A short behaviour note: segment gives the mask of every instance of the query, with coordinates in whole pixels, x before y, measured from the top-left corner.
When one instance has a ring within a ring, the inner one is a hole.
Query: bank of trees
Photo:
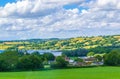
[[[0,54],[0,71],[9,71],[24,70],[32,70],[40,68],[44,67],[43,66],[42,64],[43,60],[41,59],[42,58],[36,55],[31,55],[33,54],[29,55],[31,54],[27,55],[29,54],[26,55],[22,53],[20,53],[17,51],[6,51]]]
[[[61,51],[64,53],[61,53],[69,57],[75,57],[79,56],[77,57],[82,56],[86,56],[88,52],[88,50],[87,49],[79,48],[80,49],[70,50],[65,50]]]
[[[21,70],[34,70],[39,69],[44,67],[42,58],[36,55],[27,55],[29,56],[25,55],[27,56],[21,56],[23,57],[19,58],[17,65],[17,68]]]
[[[51,64],[51,68],[62,68],[67,67],[67,63],[68,64],[65,60],[63,56],[59,56],[55,58],[55,56],[51,53],[46,53],[42,54],[42,55],[37,52],[34,52],[30,54],[28,53],[20,52],[16,50],[8,50],[2,53],[0,53],[0,71],[15,71],[30,70],[39,70],[44,68],[44,65],[48,64],[48,62],[50,66]],[[49,63],[50,61],[52,63]]]
[[[8,50],[2,53],[0,53],[0,71],[14,71],[29,70],[39,70],[44,68],[44,64],[45,65],[49,63],[50,67],[53,68],[66,68],[69,63],[65,61],[65,57],[66,55],[55,57],[53,54],[49,53],[39,54],[39,52],[34,52],[30,54],[28,53],[20,52],[16,50]],[[105,66],[106,65],[115,66],[120,66],[120,50],[113,50],[109,53],[103,54],[94,54],[93,52],[89,52],[88,55],[88,56],[92,56],[90,57],[94,56],[97,60],[99,62],[104,61]],[[82,62],[82,60],[81,59],[77,59],[74,61]],[[72,54],[71,56],[74,56],[72,57],[76,56],[76,54]],[[82,52],[79,50],[78,50],[77,55],[79,55],[78,52]],[[85,49],[83,53],[84,53],[86,56],[87,52],[85,54]],[[69,52],[67,53],[71,53],[73,52]]]
[[[23,52],[21,52],[14,50],[8,50],[0,54],[0,71],[9,71],[24,70],[38,70],[42,68],[44,68],[44,63],[43,62],[47,60],[47,61],[52,60],[56,59],[55,58],[54,55],[50,53],[46,53],[42,55],[38,54],[40,53],[35,52],[31,54],[28,54],[27,52],[27,54]]]
[[[120,47],[120,46],[98,46],[100,47],[90,48],[91,49],[80,48],[72,50],[62,50],[63,54],[69,57],[75,57],[84,56],[88,55],[89,52],[94,52],[94,54],[102,54],[111,52],[112,50],[119,49]]]

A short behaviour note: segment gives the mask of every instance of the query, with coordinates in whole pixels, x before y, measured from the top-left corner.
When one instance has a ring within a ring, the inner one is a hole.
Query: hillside
[[[27,49],[25,50],[31,49],[38,50],[36,49],[40,49],[44,50],[42,49],[46,50],[44,49],[50,50],[48,49],[53,50],[73,50],[81,48],[89,49],[91,48],[102,47],[115,46],[119,47],[120,45],[120,35],[115,35],[111,36],[102,36],[86,37],[80,37],[65,39],[56,39],[58,38],[52,39],[38,39],[22,40],[6,41],[0,41],[0,49],[2,50],[10,48],[15,48],[13,47],[17,48],[16,47],[20,49]]]

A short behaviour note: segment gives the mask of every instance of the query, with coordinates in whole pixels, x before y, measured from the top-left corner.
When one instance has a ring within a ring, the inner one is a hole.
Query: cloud
[[[73,3],[82,2],[78,0],[72,0],[74,1],[68,0],[61,0],[63,1],[57,0],[58,1],[54,0],[49,0],[51,1],[45,0],[20,0],[15,3],[8,3],[3,7],[0,8],[1,17],[11,17],[9,16],[13,17],[11,16],[16,17],[14,16],[19,17],[29,17],[33,16],[34,17],[38,17],[42,16],[47,15],[54,12],[55,11],[60,10],[58,9],[62,8],[63,4],[64,5]]]
[[[12,39],[39,38],[44,38],[61,37],[59,38],[70,37],[96,35],[101,35],[116,34],[120,34],[120,14],[119,16],[120,10],[120,1],[118,0],[88,0],[90,1],[82,0],[48,0],[19,0],[15,3],[7,3],[4,7],[0,7],[0,32],[1,33],[3,32],[4,34],[0,34],[0,39]],[[68,5],[71,5],[72,4],[77,4],[78,6],[79,7],[66,9],[62,6]],[[83,7],[87,7],[87,9],[85,8],[80,8]]]

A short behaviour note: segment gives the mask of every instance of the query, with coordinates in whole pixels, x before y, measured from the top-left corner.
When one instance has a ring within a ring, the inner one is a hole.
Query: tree
[[[79,49],[69,50],[65,50],[61,51],[64,53],[61,53],[69,57],[72,57],[79,56],[77,57],[82,56],[86,56],[86,55],[88,52],[88,50],[81,48],[77,48]]]
[[[0,59],[0,71],[6,71],[10,68],[8,68],[8,63],[2,59]]]
[[[102,53],[104,54],[94,54],[94,56],[97,60],[97,62],[101,62],[104,58],[106,54],[107,53]]]
[[[10,50],[6,50],[8,51],[4,51],[4,52],[0,54],[0,63],[2,67],[3,68],[5,69],[3,70],[15,70],[16,68],[17,63],[20,56],[21,56],[18,51]]]
[[[38,55],[39,57],[40,53],[37,51],[35,51],[30,54],[34,55]]]
[[[97,62],[101,62],[103,59],[103,57],[98,54],[94,55],[95,59],[96,57]]]
[[[52,63],[51,66],[53,68],[63,68],[67,67],[68,63],[69,62],[65,61],[64,57],[60,56],[59,55],[56,59],[56,62]]]
[[[78,62],[84,62],[84,60],[80,58],[76,58],[75,61]]]
[[[33,70],[43,68],[43,62],[41,58],[39,56],[35,55],[31,55],[27,56],[28,55],[21,57],[19,60],[18,67],[19,69],[28,70]]]
[[[104,60],[104,64],[112,66],[116,66],[120,65],[120,54],[119,50],[114,50],[110,52],[111,53],[106,54]]]
[[[45,60],[49,61],[53,61],[55,58],[55,56],[51,53],[44,53],[43,56],[45,59]]]
[[[87,55],[87,56],[92,57],[94,54],[94,52],[89,52]]]

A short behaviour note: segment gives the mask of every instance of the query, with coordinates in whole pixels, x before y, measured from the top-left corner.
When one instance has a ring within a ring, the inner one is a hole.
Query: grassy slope
[[[120,67],[97,67],[95,68],[85,68],[69,69],[54,70],[42,71],[37,71],[31,72],[33,71],[29,72],[0,72],[0,79],[120,79]]]
[[[10,42],[5,41],[0,43],[0,49],[6,49],[10,47],[14,47],[18,46],[19,49],[25,49],[23,48],[28,49],[49,49],[53,50],[58,49],[64,50],[62,49],[76,49],[81,47],[84,48],[88,49],[90,48],[94,48],[100,46],[110,46],[114,45],[116,46],[120,45],[120,35],[114,35],[112,36],[103,36],[87,37],[79,37],[67,39],[61,40],[49,40],[51,39],[45,40],[46,39],[41,40],[37,39],[39,40],[35,39],[37,40],[25,40],[23,43],[23,40],[20,40],[16,42],[17,41],[8,41]]]

